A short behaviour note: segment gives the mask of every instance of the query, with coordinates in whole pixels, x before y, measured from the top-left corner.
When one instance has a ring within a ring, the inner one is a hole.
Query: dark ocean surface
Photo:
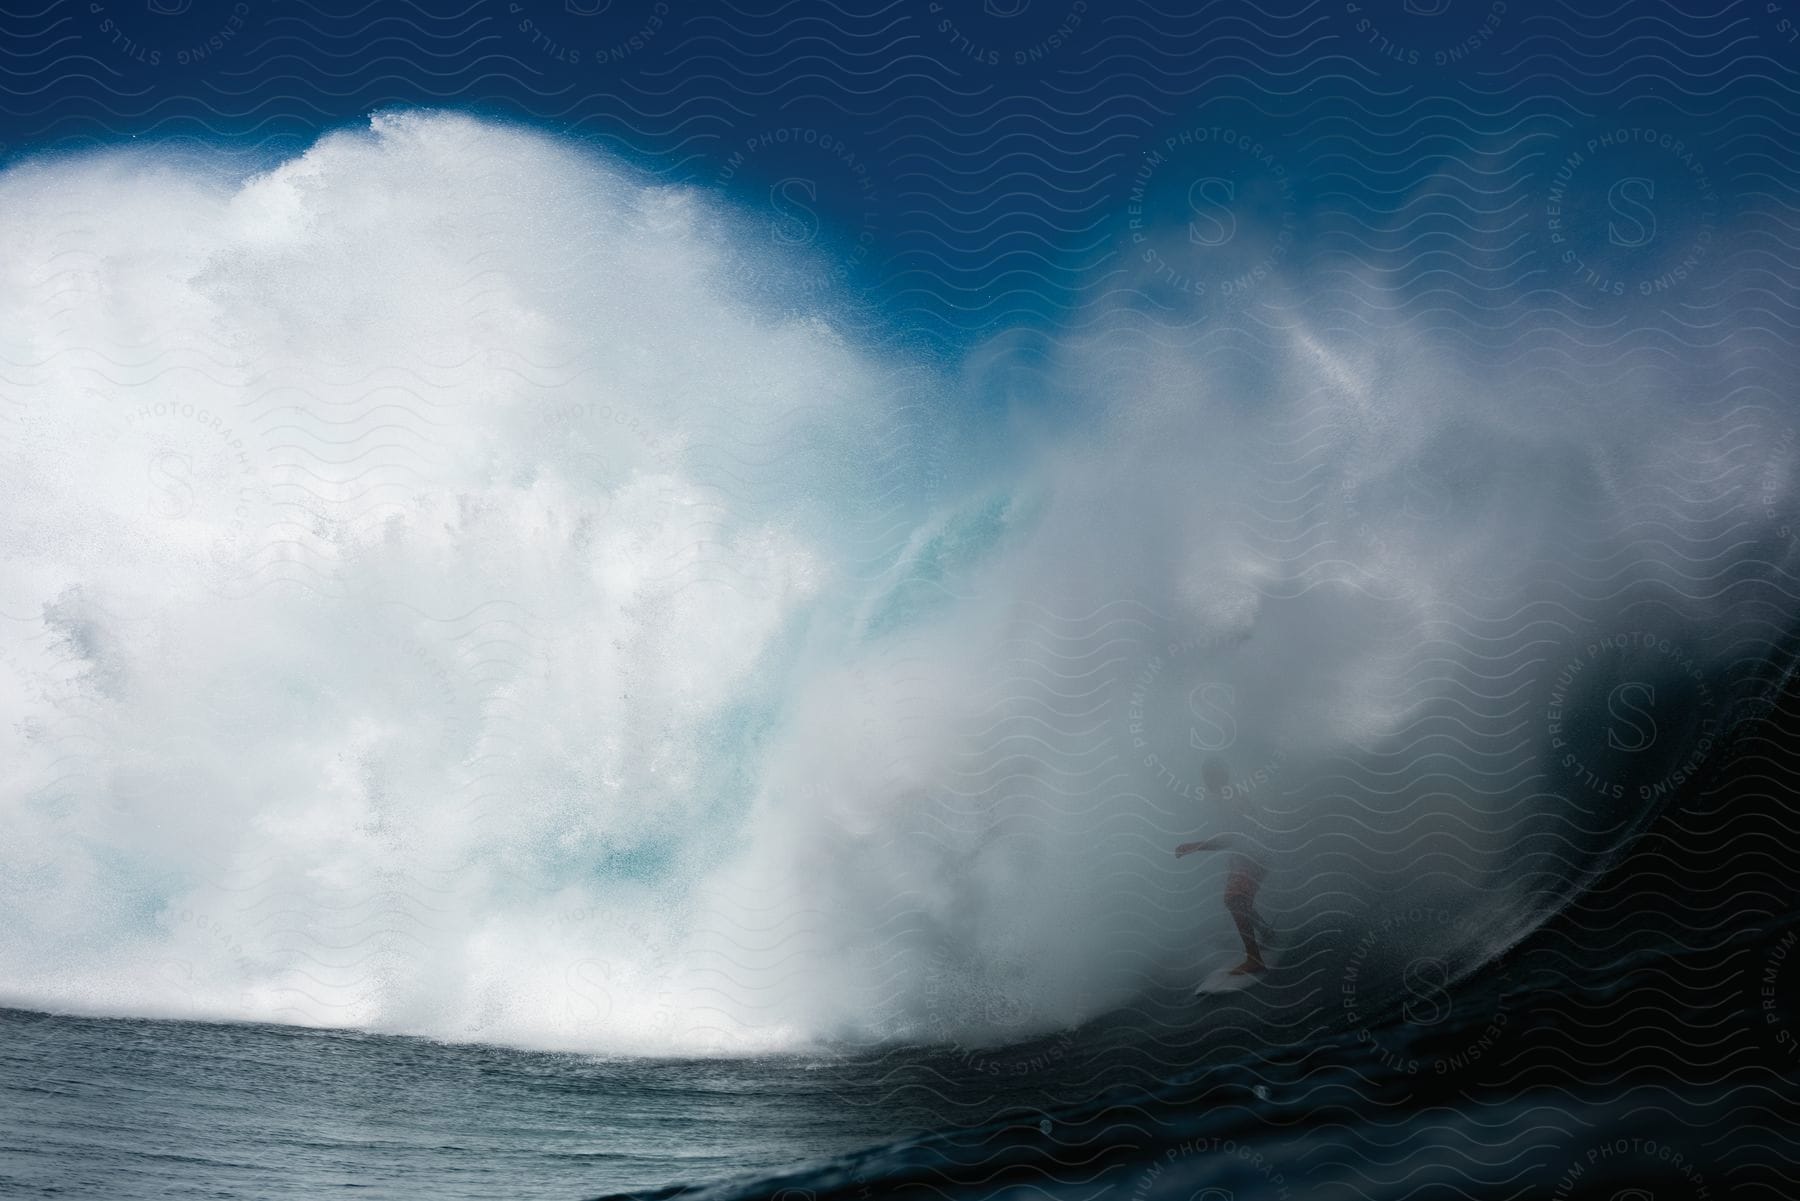
[[[861,1087],[853,1064],[788,1060],[710,1061],[606,1060],[337,1031],[246,1025],[56,1017],[4,1011],[4,1100],[0,1102],[0,1192],[7,1196],[307,1198],[344,1193],[370,1197],[553,1198],[717,1179],[829,1156],[894,1133],[877,1112],[843,1103]]]

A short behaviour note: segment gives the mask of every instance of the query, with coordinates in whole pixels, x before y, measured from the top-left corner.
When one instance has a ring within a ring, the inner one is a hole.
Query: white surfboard
[[[1201,995],[1235,991],[1251,986],[1258,982],[1265,973],[1242,973],[1233,975],[1227,967],[1214,972],[1204,979],[1194,990],[1194,995]]]
[[[1230,967],[1221,968],[1208,975],[1193,991],[1195,996],[1217,993],[1237,991],[1265,981],[1277,961],[1273,955],[1264,953],[1265,971],[1258,973],[1245,973],[1233,974]]]

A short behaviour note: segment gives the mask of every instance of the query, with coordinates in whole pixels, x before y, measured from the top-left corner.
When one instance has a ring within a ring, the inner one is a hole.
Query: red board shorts
[[[1267,872],[1266,867],[1247,857],[1239,856],[1234,858],[1226,883],[1224,898],[1226,907],[1233,911],[1250,908]]]

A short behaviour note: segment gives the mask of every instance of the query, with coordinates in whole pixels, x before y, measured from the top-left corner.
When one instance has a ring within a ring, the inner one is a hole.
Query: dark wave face
[[[1059,1196],[1748,1195],[1784,1171],[1790,1072],[1792,673],[1800,579],[1793,95],[1786,15],[1546,11],[1422,1],[1189,14],[1044,0],[768,12],[598,0],[456,12],[294,12],[162,0],[8,16],[19,102],[0,122],[1,719],[12,740],[0,778],[0,1126],[0,1191],[305,1197],[356,1185],[394,1196],[970,1195],[1008,1187]],[[121,1111],[141,1077],[156,1119]]]

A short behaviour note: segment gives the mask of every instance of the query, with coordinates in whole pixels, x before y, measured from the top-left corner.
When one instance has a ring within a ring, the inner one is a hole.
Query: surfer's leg
[[[1266,970],[1256,935],[1261,921],[1254,908],[1254,898],[1261,881],[1259,876],[1252,872],[1234,868],[1227,880],[1225,892],[1225,904],[1233,919],[1246,952],[1246,958],[1231,974],[1241,974]]]

